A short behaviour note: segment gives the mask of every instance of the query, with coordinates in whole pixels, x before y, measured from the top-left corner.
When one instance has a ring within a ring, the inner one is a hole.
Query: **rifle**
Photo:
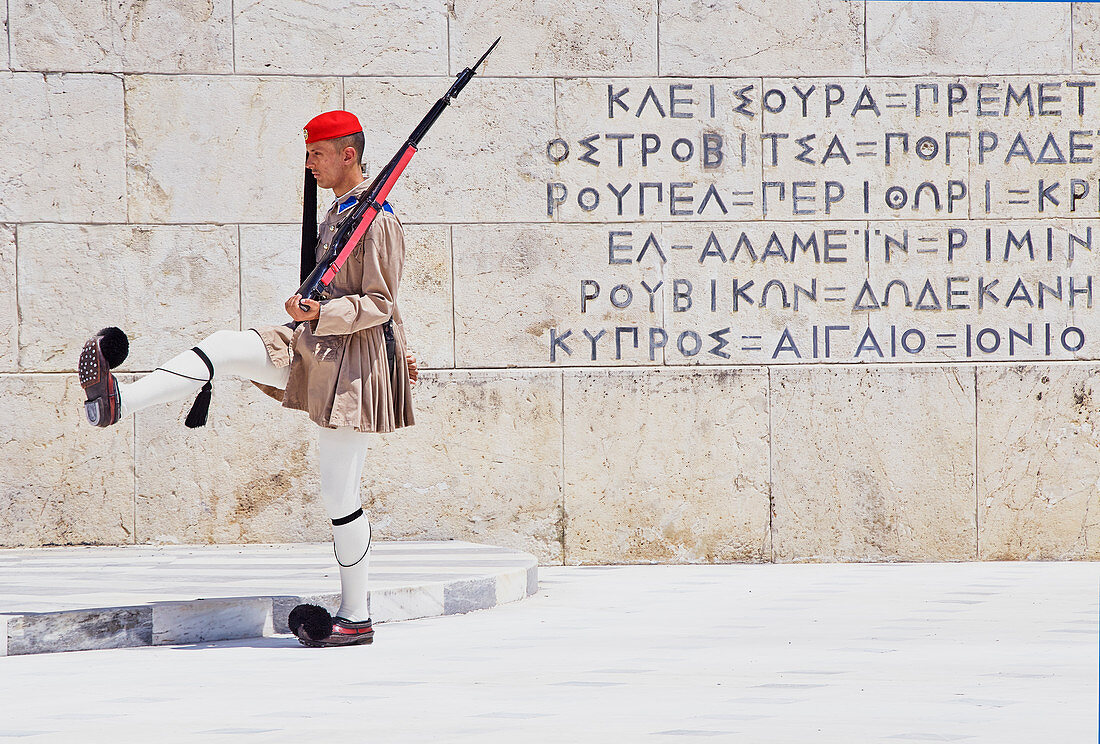
[[[319,259],[315,267],[304,280],[297,293],[303,299],[320,300],[335,277],[375,219],[391,190],[416,151],[421,139],[435,122],[453,98],[457,96],[476,73],[477,69],[500,41],[499,36],[472,68],[467,68],[462,71],[445,95],[439,99],[416,127],[400,150],[377,175],[334,237],[326,254]],[[299,304],[302,310],[309,310],[305,305]],[[307,192],[307,210],[310,196]],[[307,251],[303,241],[303,254]],[[304,242],[308,236],[303,235]]]

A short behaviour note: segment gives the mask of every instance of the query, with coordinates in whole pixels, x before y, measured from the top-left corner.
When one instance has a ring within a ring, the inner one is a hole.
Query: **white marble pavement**
[[[339,576],[330,544],[297,544],[289,545],[131,546],[0,550],[0,656],[37,653],[198,642],[256,637],[287,631],[286,619],[291,607],[301,602],[319,603],[334,610],[339,602]],[[457,541],[379,543],[372,548],[370,601],[373,620],[381,622],[460,613],[523,599],[537,590],[537,560],[521,551]]]
[[[212,643],[0,658],[0,737],[29,742],[240,742],[347,741],[450,744],[706,742],[737,744],[900,744],[920,742],[1023,744],[1096,742],[1099,564],[1038,563],[739,565],[590,567],[542,567],[538,595],[494,610],[384,625],[369,648],[306,649],[289,636]]]

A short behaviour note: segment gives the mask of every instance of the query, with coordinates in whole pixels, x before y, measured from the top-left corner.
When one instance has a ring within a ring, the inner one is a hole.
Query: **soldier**
[[[400,221],[388,210],[380,212],[320,302],[292,295],[284,306],[293,323],[238,331],[219,331],[131,384],[121,385],[110,371],[125,358],[128,344],[120,329],[105,329],[87,342],[80,355],[78,374],[87,397],[86,414],[93,425],[106,427],[141,409],[199,394],[186,423],[190,426],[204,425],[214,376],[239,376],[253,381],[288,408],[305,411],[320,428],[319,446],[322,502],[333,527],[334,549],[341,576],[341,605],[335,617],[312,615],[293,617],[291,624],[303,645],[324,646],[371,643],[374,631],[369,616],[367,582],[372,528],[361,507],[360,481],[371,433],[383,433],[414,424],[410,390],[417,377],[416,360],[407,354],[404,331],[396,302],[404,260],[404,240]],[[306,166],[323,189],[331,189],[336,197],[320,223],[315,255],[319,258],[368,186],[361,168],[365,137],[357,117],[346,111],[332,111],[317,116],[305,126]]]

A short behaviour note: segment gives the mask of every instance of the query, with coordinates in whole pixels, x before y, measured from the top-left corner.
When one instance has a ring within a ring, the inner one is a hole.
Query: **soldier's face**
[[[319,186],[324,189],[330,189],[339,183],[350,163],[354,161],[354,150],[350,148],[339,149],[332,140],[324,140],[307,145],[307,154],[306,167],[312,171]],[[346,157],[350,149],[352,156]]]

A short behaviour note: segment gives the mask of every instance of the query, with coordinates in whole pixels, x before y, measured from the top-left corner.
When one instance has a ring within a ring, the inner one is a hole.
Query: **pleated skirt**
[[[252,328],[263,340],[271,362],[279,367],[291,366],[286,391],[258,385],[264,392],[281,401],[283,407],[306,412],[313,422],[325,428],[350,427],[363,432],[387,433],[414,424],[411,384],[406,358],[407,343],[402,323],[393,323],[395,352],[392,367],[388,357],[383,326],[375,326],[347,335],[315,336],[306,322],[295,326],[267,326]]]

